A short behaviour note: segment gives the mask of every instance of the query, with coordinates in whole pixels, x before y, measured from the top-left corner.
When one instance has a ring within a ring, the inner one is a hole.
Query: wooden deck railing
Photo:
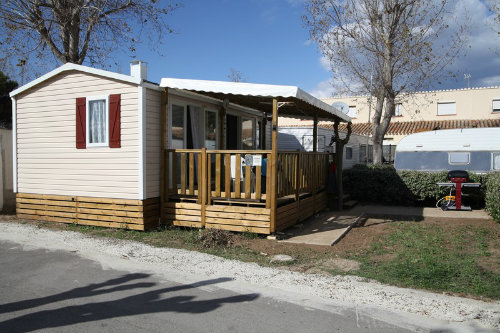
[[[318,153],[294,151],[280,151],[278,154],[278,172],[277,177],[278,181],[277,196],[279,198],[292,195],[298,200],[298,196],[303,193],[312,193],[326,186],[328,166],[328,153]]]
[[[164,179],[165,194],[168,196],[197,198],[199,204],[202,200],[202,185],[207,187],[207,203],[213,200],[229,200],[233,199],[254,202],[265,202],[268,209],[270,204],[271,164],[272,156],[270,150],[217,150],[195,149],[166,149],[163,154],[165,170]],[[311,193],[317,191],[326,186],[328,166],[328,153],[318,153],[294,151],[279,151],[277,157],[277,183],[276,194],[278,199],[287,196],[298,196],[303,193]],[[255,166],[245,165],[246,156],[261,160]]]

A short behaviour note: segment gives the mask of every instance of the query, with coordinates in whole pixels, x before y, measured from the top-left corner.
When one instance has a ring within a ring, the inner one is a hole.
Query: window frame
[[[350,161],[353,160],[354,152],[354,150],[352,146],[345,146],[345,157],[346,161]],[[351,152],[350,156],[351,154],[350,158],[348,158],[347,151],[349,148]]]
[[[356,119],[358,114],[357,106],[355,105],[349,105],[348,116],[352,118],[352,119]],[[354,110],[354,115],[351,116],[351,111]]]
[[[495,158],[496,154],[500,159],[500,152],[492,152],[491,155],[491,170],[494,171],[498,171],[500,170],[500,166],[499,168],[495,168]]]
[[[403,115],[403,108],[402,103],[395,103],[394,114],[391,116],[396,117],[402,117]],[[399,105],[399,114],[396,113],[398,112],[396,112],[398,108]]]
[[[109,147],[109,94],[105,95],[98,95],[94,96],[86,97],[86,111],[85,109],[86,115],[86,148],[103,147]],[[105,142],[99,143],[92,143],[89,141],[90,137],[89,132],[90,122],[90,118],[89,114],[90,110],[90,102],[95,101],[99,101],[104,99],[105,103],[105,114],[106,118],[105,131]]]
[[[206,146],[206,137],[207,133],[206,128],[207,123],[206,122],[206,116],[207,112],[210,112],[215,113],[215,127],[215,149],[218,149],[219,145],[219,113],[216,109],[210,108],[203,108],[203,144],[205,148]]]
[[[470,152],[458,151],[451,151],[453,152],[448,152],[448,164],[451,165],[469,165],[471,161],[470,156]],[[458,162],[451,162],[451,155],[453,154],[466,154],[468,158],[468,159],[466,163]]]
[[[168,114],[168,145],[170,149],[174,149],[173,144],[173,138],[172,125],[173,115],[172,117],[173,111],[173,105],[184,108],[183,109],[183,123],[184,127],[183,132],[183,150],[187,145],[187,127],[186,129],[187,123],[187,103],[176,100],[174,100],[169,103]],[[179,149],[181,148],[176,148]]]
[[[456,105],[456,101],[438,101],[437,104],[436,115],[439,116],[452,116],[457,115]],[[439,105],[443,105],[445,104],[453,104],[454,106],[454,113],[440,114],[439,111]]]
[[[500,113],[500,98],[495,98],[493,99],[492,100],[492,113],[496,114],[499,113]],[[499,105],[499,108],[495,109],[494,105],[495,103],[496,101]]]

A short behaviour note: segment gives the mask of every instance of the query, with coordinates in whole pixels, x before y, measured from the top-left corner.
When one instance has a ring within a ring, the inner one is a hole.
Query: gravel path
[[[461,323],[460,327],[478,327],[500,329],[500,301],[488,302],[416,290],[393,287],[351,276],[327,276],[294,272],[259,266],[255,264],[223,259],[211,255],[185,250],[165,248],[157,248],[137,242],[90,237],[82,234],[66,231],[55,231],[38,228],[34,226],[11,223],[0,223],[0,239],[21,244],[26,248],[40,248],[75,252],[85,258],[97,261],[104,267],[129,271],[145,270],[168,279],[183,283],[193,283],[208,278],[230,277],[233,281],[225,283],[220,287],[241,291],[248,290],[260,291],[267,295],[302,304],[306,306],[320,304],[331,311],[339,311],[343,307],[356,308],[388,321],[405,321],[408,327],[422,325],[422,315],[430,328],[447,323]]]

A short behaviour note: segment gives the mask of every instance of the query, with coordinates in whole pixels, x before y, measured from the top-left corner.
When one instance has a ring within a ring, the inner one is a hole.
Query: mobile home
[[[269,234],[282,229],[312,215],[326,206],[326,192],[327,154],[316,151],[308,153],[278,151],[278,115],[306,117],[347,123],[351,118],[296,87],[243,83],[173,79],[162,79],[159,84],[147,81],[147,64],[137,61],[131,64],[131,76],[73,64],[66,64],[12,92],[13,108],[13,181],[18,216],[22,218],[143,230],[163,223],[184,226],[213,228]]]
[[[313,126],[280,126],[278,134],[278,148],[281,150],[290,150],[313,151]],[[343,158],[343,169],[351,168],[356,164],[366,164],[366,151],[367,137],[355,134],[351,134],[349,141],[344,147]],[[319,125],[317,137],[317,148],[318,152],[334,152],[335,145],[330,146],[331,139],[334,134],[334,130],[330,128],[326,128]],[[342,139],[346,134],[345,132],[338,132]]]
[[[460,129],[438,130],[418,133],[406,136],[399,143],[396,149],[395,168],[399,170],[414,170],[429,171],[452,170],[462,170],[478,172],[500,171],[500,128],[468,128],[466,129]]]

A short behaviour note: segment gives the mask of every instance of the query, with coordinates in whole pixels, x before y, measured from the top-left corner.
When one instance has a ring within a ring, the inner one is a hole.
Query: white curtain
[[[106,124],[105,101],[103,100],[99,100],[95,101],[89,101],[89,143],[104,143],[106,140],[105,136],[106,134]]]

